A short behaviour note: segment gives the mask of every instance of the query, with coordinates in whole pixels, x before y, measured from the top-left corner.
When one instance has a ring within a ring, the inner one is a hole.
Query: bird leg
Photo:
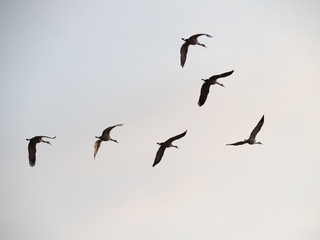
[[[219,86],[226,87],[224,85],[216,81],[216,84],[221,85]]]
[[[52,144],[48,141],[43,140],[40,142],[42,142],[46,143],[50,145]]]
[[[204,44],[198,43],[197,44],[199,45],[206,48],[206,46]]]

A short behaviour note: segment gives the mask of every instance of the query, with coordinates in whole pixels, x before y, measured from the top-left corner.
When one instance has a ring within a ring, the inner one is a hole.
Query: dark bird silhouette
[[[29,159],[29,163],[31,167],[35,166],[36,160],[36,144],[42,142],[46,143],[51,145],[51,143],[42,139],[43,138],[55,139],[57,137],[40,136],[36,136],[30,139],[25,139],[28,141],[29,141],[28,147]]]
[[[186,42],[181,46],[180,51],[180,56],[181,66],[183,67],[186,61],[187,56],[188,48],[190,45],[199,45],[205,47],[206,47],[205,45],[198,42],[197,38],[200,36],[204,35],[211,38],[212,36],[207,34],[203,34],[203,33],[201,34],[197,34],[193,35],[187,39],[181,38]]]
[[[178,148],[178,146],[173,145],[172,142],[185,136],[187,132],[187,129],[186,131],[176,136],[170,138],[164,142],[160,143],[156,143],[160,146],[156,154],[155,161],[154,159],[153,167],[158,164],[161,160],[163,156],[165,149],[169,147],[173,147]]]
[[[263,144],[260,142],[258,142],[255,140],[256,136],[260,130],[262,126],[264,123],[264,114],[256,126],[251,133],[249,139],[244,139],[244,141],[240,141],[235,143],[230,144],[226,144],[226,145],[230,145],[235,146],[242,145],[247,143],[251,145],[256,144]]]
[[[224,87],[224,85],[218,82],[217,83],[217,79],[229,76],[230,75],[235,71],[233,69],[232,71],[226,72],[219,75],[215,75],[211,77],[208,79],[202,79],[204,82],[201,88],[200,96],[199,98],[198,105],[201,107],[205,102],[209,93],[210,87],[212,85],[217,84],[223,87]]]
[[[124,124],[116,124],[118,125],[111,126],[107,128],[103,131],[101,136],[100,137],[96,136],[95,137],[99,139],[95,142],[94,147],[94,159],[97,153],[99,148],[102,141],[112,141],[118,143],[118,141],[111,138],[110,136],[110,132],[114,127],[118,126],[122,126]]]

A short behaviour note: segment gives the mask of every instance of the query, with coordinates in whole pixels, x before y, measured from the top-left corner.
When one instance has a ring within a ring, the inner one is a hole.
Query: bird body
[[[258,144],[262,144],[261,142],[257,142],[255,138],[256,138],[256,136],[261,129],[264,123],[264,114],[256,126],[252,131],[249,137],[249,139],[245,139],[242,141],[237,142],[235,143],[227,144],[225,145],[229,145],[236,146],[246,144],[246,143],[251,145]]]
[[[124,124],[116,124],[118,125],[111,126],[107,128],[103,131],[101,136],[94,136],[99,139],[97,140],[96,141],[94,145],[94,158],[95,158],[102,141],[112,141],[118,143],[118,141],[114,139],[113,140],[110,136],[110,131],[117,126],[121,126]]]
[[[219,75],[215,75],[210,77],[209,79],[202,79],[204,82],[201,88],[200,95],[199,99],[198,104],[200,107],[204,104],[206,100],[210,90],[210,86],[216,84],[220,85],[220,86],[224,87],[224,85],[218,82],[217,79],[226,77],[231,75],[234,71],[233,69],[232,71],[226,72]]]
[[[36,160],[36,144],[40,143],[41,142],[47,143],[48,144],[52,144],[48,141],[46,141],[41,138],[45,138],[54,139],[57,137],[40,136],[36,136],[30,139],[25,139],[28,141],[29,141],[28,147],[29,159],[29,163],[31,167],[35,166]]]
[[[164,152],[166,148],[173,147],[178,148],[178,146],[173,145],[172,142],[185,136],[187,132],[187,129],[186,131],[176,136],[170,138],[164,142],[160,143],[156,143],[160,146],[156,154],[155,161],[154,159],[153,167],[158,164],[161,160],[163,156]]]
[[[211,38],[212,37],[211,35],[202,33],[203,34],[197,34],[193,35],[187,39],[183,38],[181,39],[185,41],[185,43],[181,46],[180,51],[180,59],[181,67],[183,67],[186,61],[188,49],[190,45],[199,45],[203,47],[207,47],[203,44],[199,43],[197,38],[200,36],[204,35]]]

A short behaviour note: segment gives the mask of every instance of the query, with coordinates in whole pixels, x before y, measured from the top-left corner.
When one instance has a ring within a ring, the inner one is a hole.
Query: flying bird
[[[217,79],[229,76],[230,75],[235,71],[233,69],[232,71],[226,72],[219,75],[215,75],[211,77],[208,79],[202,79],[204,82],[201,88],[200,96],[199,98],[198,105],[201,107],[205,102],[209,93],[210,87],[212,85],[217,84],[223,87],[224,87],[224,85],[218,82],[217,83]]]
[[[170,138],[164,142],[160,143],[156,143],[160,146],[156,154],[155,161],[154,159],[153,167],[158,164],[161,160],[163,156],[165,149],[169,147],[173,147],[178,148],[178,146],[173,145],[172,142],[185,136],[187,132],[187,129],[186,131],[176,136]]]
[[[43,138],[55,139],[57,137],[40,136],[36,136],[30,139],[25,139],[28,141],[29,141],[28,147],[29,159],[29,163],[31,167],[35,166],[36,160],[36,144],[42,142],[46,143],[51,145],[51,143],[42,139]]]
[[[256,144],[263,144],[260,142],[258,142],[255,140],[256,136],[260,130],[262,126],[264,123],[264,114],[256,126],[251,133],[249,139],[244,139],[244,141],[240,141],[235,143],[230,144],[226,144],[226,145],[230,145],[235,146],[242,145],[247,143],[251,145]]]
[[[118,125],[111,126],[107,128],[103,131],[101,136],[100,137],[96,136],[94,137],[99,139],[95,142],[94,147],[94,159],[97,153],[99,148],[102,141],[112,141],[118,143],[118,141],[111,138],[110,136],[110,132],[114,127],[118,126],[122,126],[124,124],[116,124]]]
[[[204,35],[211,38],[212,36],[208,34],[197,34],[193,35],[187,39],[181,38],[186,42],[181,46],[180,51],[180,58],[181,66],[183,67],[186,61],[188,49],[189,45],[199,45],[205,47],[206,47],[205,45],[198,42],[197,38],[200,36]]]

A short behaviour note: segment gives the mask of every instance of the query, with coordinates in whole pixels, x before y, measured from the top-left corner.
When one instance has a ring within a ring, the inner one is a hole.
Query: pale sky
[[[0,170],[0,239],[13,240],[125,240],[129,239],[150,240],[271,240],[320,240],[320,153],[319,149],[320,121],[319,69],[320,65],[320,2],[315,0],[287,1],[281,0],[271,1],[235,0],[181,1],[164,0],[158,1],[75,1],[71,0],[41,1],[12,1],[0,2],[0,93],[2,166]],[[232,70],[234,74],[219,81],[226,87],[213,86],[204,107],[197,107],[202,79]],[[200,37],[199,41],[208,47],[190,46],[185,68],[180,67],[180,48],[182,39],[197,33],[211,34],[214,38]],[[37,162],[34,168],[29,166],[26,139],[39,135],[57,136],[49,145],[42,143],[37,145]],[[180,147],[167,149],[161,162],[152,169],[159,143],[186,130],[188,135],[174,143]],[[112,130],[111,136],[120,143],[103,142],[94,161],[93,154],[94,136],[99,136],[106,127],[121,123],[125,124]],[[248,137],[263,114],[266,120],[257,138],[264,145],[225,146]]]

